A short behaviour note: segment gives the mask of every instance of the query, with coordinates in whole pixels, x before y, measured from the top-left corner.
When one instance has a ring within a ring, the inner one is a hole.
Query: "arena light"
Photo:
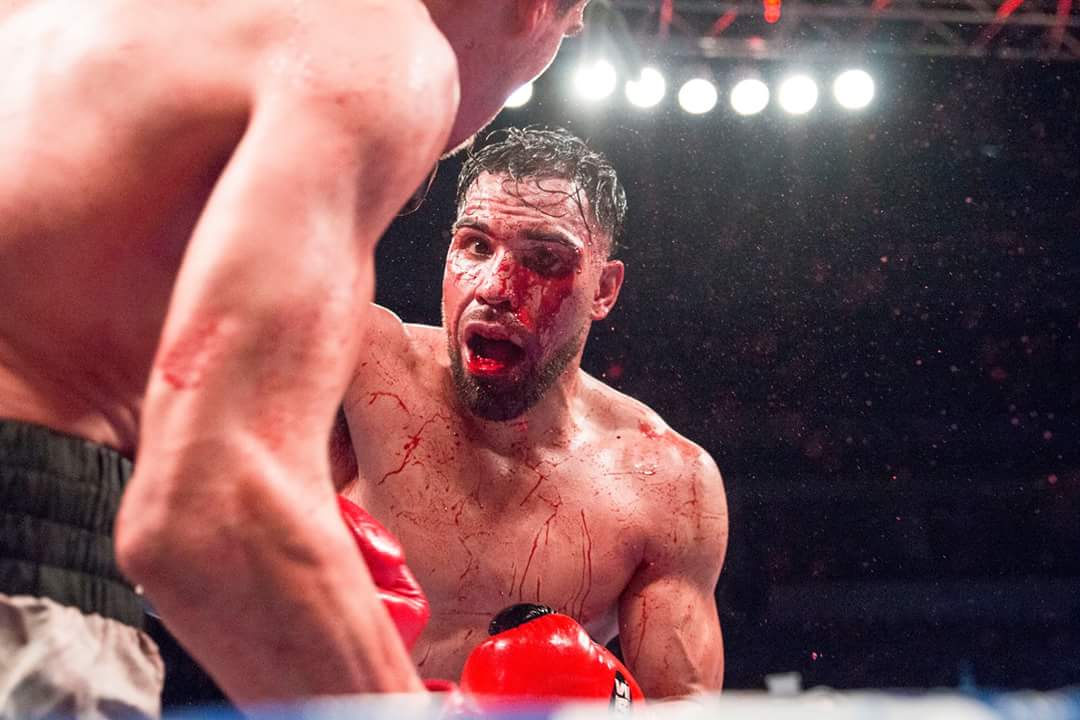
[[[574,84],[579,97],[592,101],[602,100],[608,97],[615,89],[617,82],[617,75],[614,66],[606,60],[598,59],[580,66],[574,74]]]
[[[857,110],[867,107],[874,97],[875,87],[872,77],[865,71],[858,69],[852,69],[841,73],[834,79],[833,92],[837,103],[846,109]]]
[[[797,115],[806,114],[816,106],[818,98],[818,90],[817,85],[813,79],[805,75],[795,75],[784,80],[780,85],[778,97],[779,103],[784,110],[790,114]]]
[[[747,78],[737,83],[733,88],[730,95],[731,106],[738,115],[748,116],[758,114],[767,107],[770,97],[769,87],[760,80],[753,78]]]
[[[530,82],[516,89],[507,99],[503,106],[507,108],[518,108],[523,106],[529,102],[533,94],[533,83]]]
[[[713,83],[703,78],[698,77],[685,82],[679,91],[678,98],[680,106],[687,112],[691,114],[704,114],[713,109],[717,102],[718,98],[717,90]]]
[[[639,79],[628,81],[625,86],[625,93],[629,102],[638,107],[647,108],[657,105],[664,97],[666,90],[666,83],[662,74],[656,69],[652,67],[644,67],[641,71]]]
[[[781,10],[782,4],[781,0],[764,0],[764,18],[767,23],[774,24],[780,20],[781,16]]]

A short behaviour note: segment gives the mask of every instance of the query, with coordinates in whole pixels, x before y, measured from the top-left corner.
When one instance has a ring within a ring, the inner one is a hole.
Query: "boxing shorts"
[[[159,716],[164,669],[156,644],[142,630],[144,604],[120,573],[113,552],[113,528],[123,489],[132,472],[132,464],[114,450],[36,425],[0,419],[0,717],[35,717],[57,715],[79,718]]]

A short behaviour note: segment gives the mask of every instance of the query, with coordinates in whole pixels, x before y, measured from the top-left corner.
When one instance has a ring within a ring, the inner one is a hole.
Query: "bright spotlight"
[[[767,85],[760,80],[749,78],[741,81],[735,85],[730,94],[730,103],[737,114],[745,116],[754,115],[765,109],[770,99],[770,93]]]
[[[781,85],[779,89],[779,102],[782,108],[787,112],[794,115],[801,115],[807,113],[815,107],[818,97],[818,88],[813,79],[804,75],[798,75],[787,78]]]
[[[617,81],[616,70],[610,62],[601,59],[579,67],[574,76],[574,82],[579,96],[587,100],[601,100],[607,97],[614,91]]]
[[[518,108],[523,106],[529,102],[533,94],[533,83],[529,82],[521,86],[510,95],[504,103],[504,107],[509,108]]]
[[[856,110],[864,108],[869,105],[874,96],[875,88],[872,77],[863,70],[854,69],[842,72],[836,77],[833,87],[834,98],[843,107],[850,110]]]
[[[711,82],[702,78],[695,78],[686,82],[681,88],[678,95],[678,99],[681,106],[686,112],[693,114],[703,114],[709,112],[717,104],[718,94],[716,88]]]
[[[625,88],[626,97],[633,105],[643,108],[648,108],[656,105],[663,99],[666,89],[666,83],[662,74],[653,67],[644,67],[638,80],[627,81]]]

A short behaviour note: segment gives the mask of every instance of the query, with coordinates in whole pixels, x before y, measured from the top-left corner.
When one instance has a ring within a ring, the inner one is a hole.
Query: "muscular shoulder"
[[[374,371],[370,368],[391,364],[395,370],[410,372],[419,356],[415,342],[415,334],[405,322],[394,312],[380,305],[372,304],[368,308],[364,319],[364,351],[361,357],[360,364],[354,371],[355,379],[362,381]]]
[[[259,83],[262,94],[299,95],[312,110],[339,115],[342,121],[364,137],[380,129],[387,131],[378,138],[384,142],[400,141],[415,144],[424,140],[420,135],[436,135],[448,129],[457,109],[458,85],[456,58],[445,37],[434,24],[421,0],[337,0],[315,3],[283,3],[288,9],[278,17],[260,70]]]
[[[719,574],[718,558],[722,559],[727,544],[728,522],[726,496],[722,476],[713,458],[702,447],[675,431],[650,407],[590,377],[590,391],[593,395],[597,416],[605,426],[603,433],[618,440],[625,462],[644,471],[628,475],[640,479],[641,491],[649,505],[649,552],[653,559],[664,558],[683,564],[713,566]]]
[[[354,372],[346,398],[347,407],[363,394],[381,391],[393,386],[407,386],[411,389],[426,387],[437,372],[440,364],[439,359],[444,354],[445,336],[440,328],[403,322],[395,313],[384,307],[372,304],[369,309],[365,321],[364,351]]]
[[[102,103],[102,93],[122,92],[127,102],[174,103],[176,111],[197,114],[243,110],[267,95],[291,94],[301,99],[304,112],[336,113],[359,133],[371,135],[372,126],[397,129],[387,137],[404,142],[423,140],[418,134],[443,134],[456,113],[458,88],[456,58],[445,38],[431,20],[421,0],[327,0],[313,3],[288,0],[176,0],[166,3],[147,3],[140,0],[108,0],[73,5],[58,15],[47,1],[18,2],[12,9],[0,7],[0,33],[17,47],[50,53],[50,64],[73,63],[69,73],[79,83],[93,85],[91,92]]]
[[[582,372],[588,404],[588,416],[598,430],[627,441],[623,445],[637,460],[654,459],[662,462],[669,471],[678,473],[688,464],[711,464],[711,459],[702,448],[671,428],[658,413],[647,405],[629,396]]]

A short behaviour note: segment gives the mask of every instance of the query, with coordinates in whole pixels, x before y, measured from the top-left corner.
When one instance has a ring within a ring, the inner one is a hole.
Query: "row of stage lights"
[[[615,68],[610,62],[601,59],[579,67],[573,75],[574,92],[580,99],[591,102],[603,101],[613,94],[619,82]],[[838,105],[847,110],[862,110],[873,100],[875,89],[873,78],[864,70],[852,69],[839,73],[833,80],[833,95]],[[794,74],[781,81],[777,90],[777,102],[784,111],[793,115],[802,115],[811,111],[818,103],[819,93],[817,82],[807,74]],[[654,107],[664,99],[667,89],[664,76],[652,66],[641,69],[640,79],[627,81],[624,87],[626,98],[632,105],[642,108]],[[756,78],[746,78],[735,84],[730,91],[729,99],[734,112],[744,116],[756,115],[767,108],[771,100],[771,91],[766,83]],[[677,97],[680,105],[687,113],[698,115],[709,113],[719,101],[719,91],[712,81],[703,77],[694,77],[680,87]],[[511,108],[523,107],[532,98],[533,88],[531,83],[520,88],[509,97],[505,106]]]

